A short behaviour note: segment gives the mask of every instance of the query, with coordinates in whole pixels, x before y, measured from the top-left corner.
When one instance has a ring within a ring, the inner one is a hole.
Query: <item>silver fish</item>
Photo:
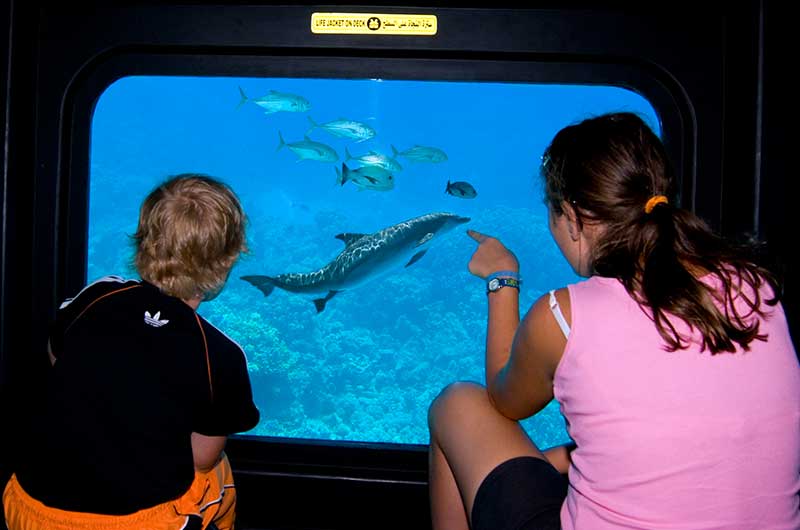
[[[351,120],[341,119],[331,121],[321,124],[316,123],[309,115],[308,118],[311,124],[311,128],[305,133],[308,135],[316,128],[322,128],[332,135],[345,138],[354,139],[360,142],[370,139],[376,135],[376,131],[369,126],[363,123]]]
[[[303,112],[308,111],[311,107],[310,102],[302,96],[270,90],[267,95],[257,98],[248,98],[243,89],[238,86],[241,98],[237,108],[238,109],[245,103],[249,101],[264,109],[265,113],[268,114],[279,112]]]
[[[305,135],[304,140],[290,143],[285,142],[280,131],[278,131],[279,137],[279,144],[276,150],[280,150],[285,145],[298,156],[298,161],[306,159],[327,162],[334,162],[338,160],[339,156],[333,148],[323,143],[312,141]]]
[[[412,161],[421,162],[439,163],[448,159],[448,158],[445,152],[435,147],[416,145],[404,151],[398,151],[393,144],[391,147],[393,152],[393,157],[402,156]]]
[[[267,297],[276,287],[294,293],[316,295],[325,294],[324,298],[315,298],[313,302],[318,313],[324,310],[327,302],[340,292],[358,287],[386,274],[412,265],[421,259],[435,240],[445,233],[460,225],[470,221],[470,219],[449,213],[439,212],[424,215],[393,225],[371,234],[345,233],[334,236],[344,242],[345,248],[339,255],[319,270],[307,273],[288,273],[275,276],[253,275],[240,277],[255,286]]]
[[[371,151],[367,154],[356,157],[352,156],[346,146],[345,148],[345,161],[355,160],[365,165],[376,166],[380,167],[389,171],[401,171],[402,167],[396,159],[374,151]]]
[[[336,167],[337,179],[337,184],[342,185],[347,181],[351,181],[362,191],[366,189],[378,191],[388,191],[394,188],[394,178],[392,174],[386,170],[378,166],[363,166],[355,169],[351,169],[343,162],[341,171]]]

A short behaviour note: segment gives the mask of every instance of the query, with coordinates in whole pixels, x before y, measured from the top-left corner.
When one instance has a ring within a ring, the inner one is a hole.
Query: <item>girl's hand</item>
[[[471,257],[468,267],[470,273],[483,279],[492,273],[503,270],[519,272],[519,264],[516,256],[497,239],[493,237],[471,230],[467,230],[467,234],[478,243],[478,247]]]

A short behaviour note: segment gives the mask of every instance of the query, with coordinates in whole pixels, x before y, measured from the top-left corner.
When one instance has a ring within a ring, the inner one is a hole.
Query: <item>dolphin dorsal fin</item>
[[[416,243],[415,247],[418,247],[424,244],[429,241],[434,237],[434,233],[430,232],[426,234]]]
[[[335,236],[335,238],[342,240],[346,246],[349,246],[366,235],[362,233],[340,233]]]

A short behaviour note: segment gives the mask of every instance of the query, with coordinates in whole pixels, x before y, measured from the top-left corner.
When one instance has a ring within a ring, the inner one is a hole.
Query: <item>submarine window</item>
[[[275,437],[416,444],[428,443],[427,408],[435,395],[454,380],[483,381],[486,306],[484,284],[466,271],[475,244],[464,232],[470,228],[499,237],[519,256],[523,281],[520,303],[523,312],[546,291],[578,280],[550,237],[539,174],[540,155],[558,128],[607,111],[636,111],[660,134],[658,116],[650,103],[638,93],[616,86],[551,84],[357,79],[134,76],[117,80],[99,97],[91,123],[87,282],[111,273],[137,277],[131,265],[130,235],[134,234],[141,200],[158,183],[170,175],[188,172],[211,174],[229,184],[240,197],[248,217],[248,253],[238,260],[221,295],[201,305],[199,313],[243,346],[262,422],[247,434]],[[569,439],[556,402],[522,423],[540,447],[563,443]]]

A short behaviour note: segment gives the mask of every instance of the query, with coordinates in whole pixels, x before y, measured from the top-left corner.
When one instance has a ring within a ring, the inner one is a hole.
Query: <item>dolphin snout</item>
[[[455,219],[455,222],[459,224],[463,224],[468,222],[471,221],[471,218],[467,217],[462,217],[460,216]]]

